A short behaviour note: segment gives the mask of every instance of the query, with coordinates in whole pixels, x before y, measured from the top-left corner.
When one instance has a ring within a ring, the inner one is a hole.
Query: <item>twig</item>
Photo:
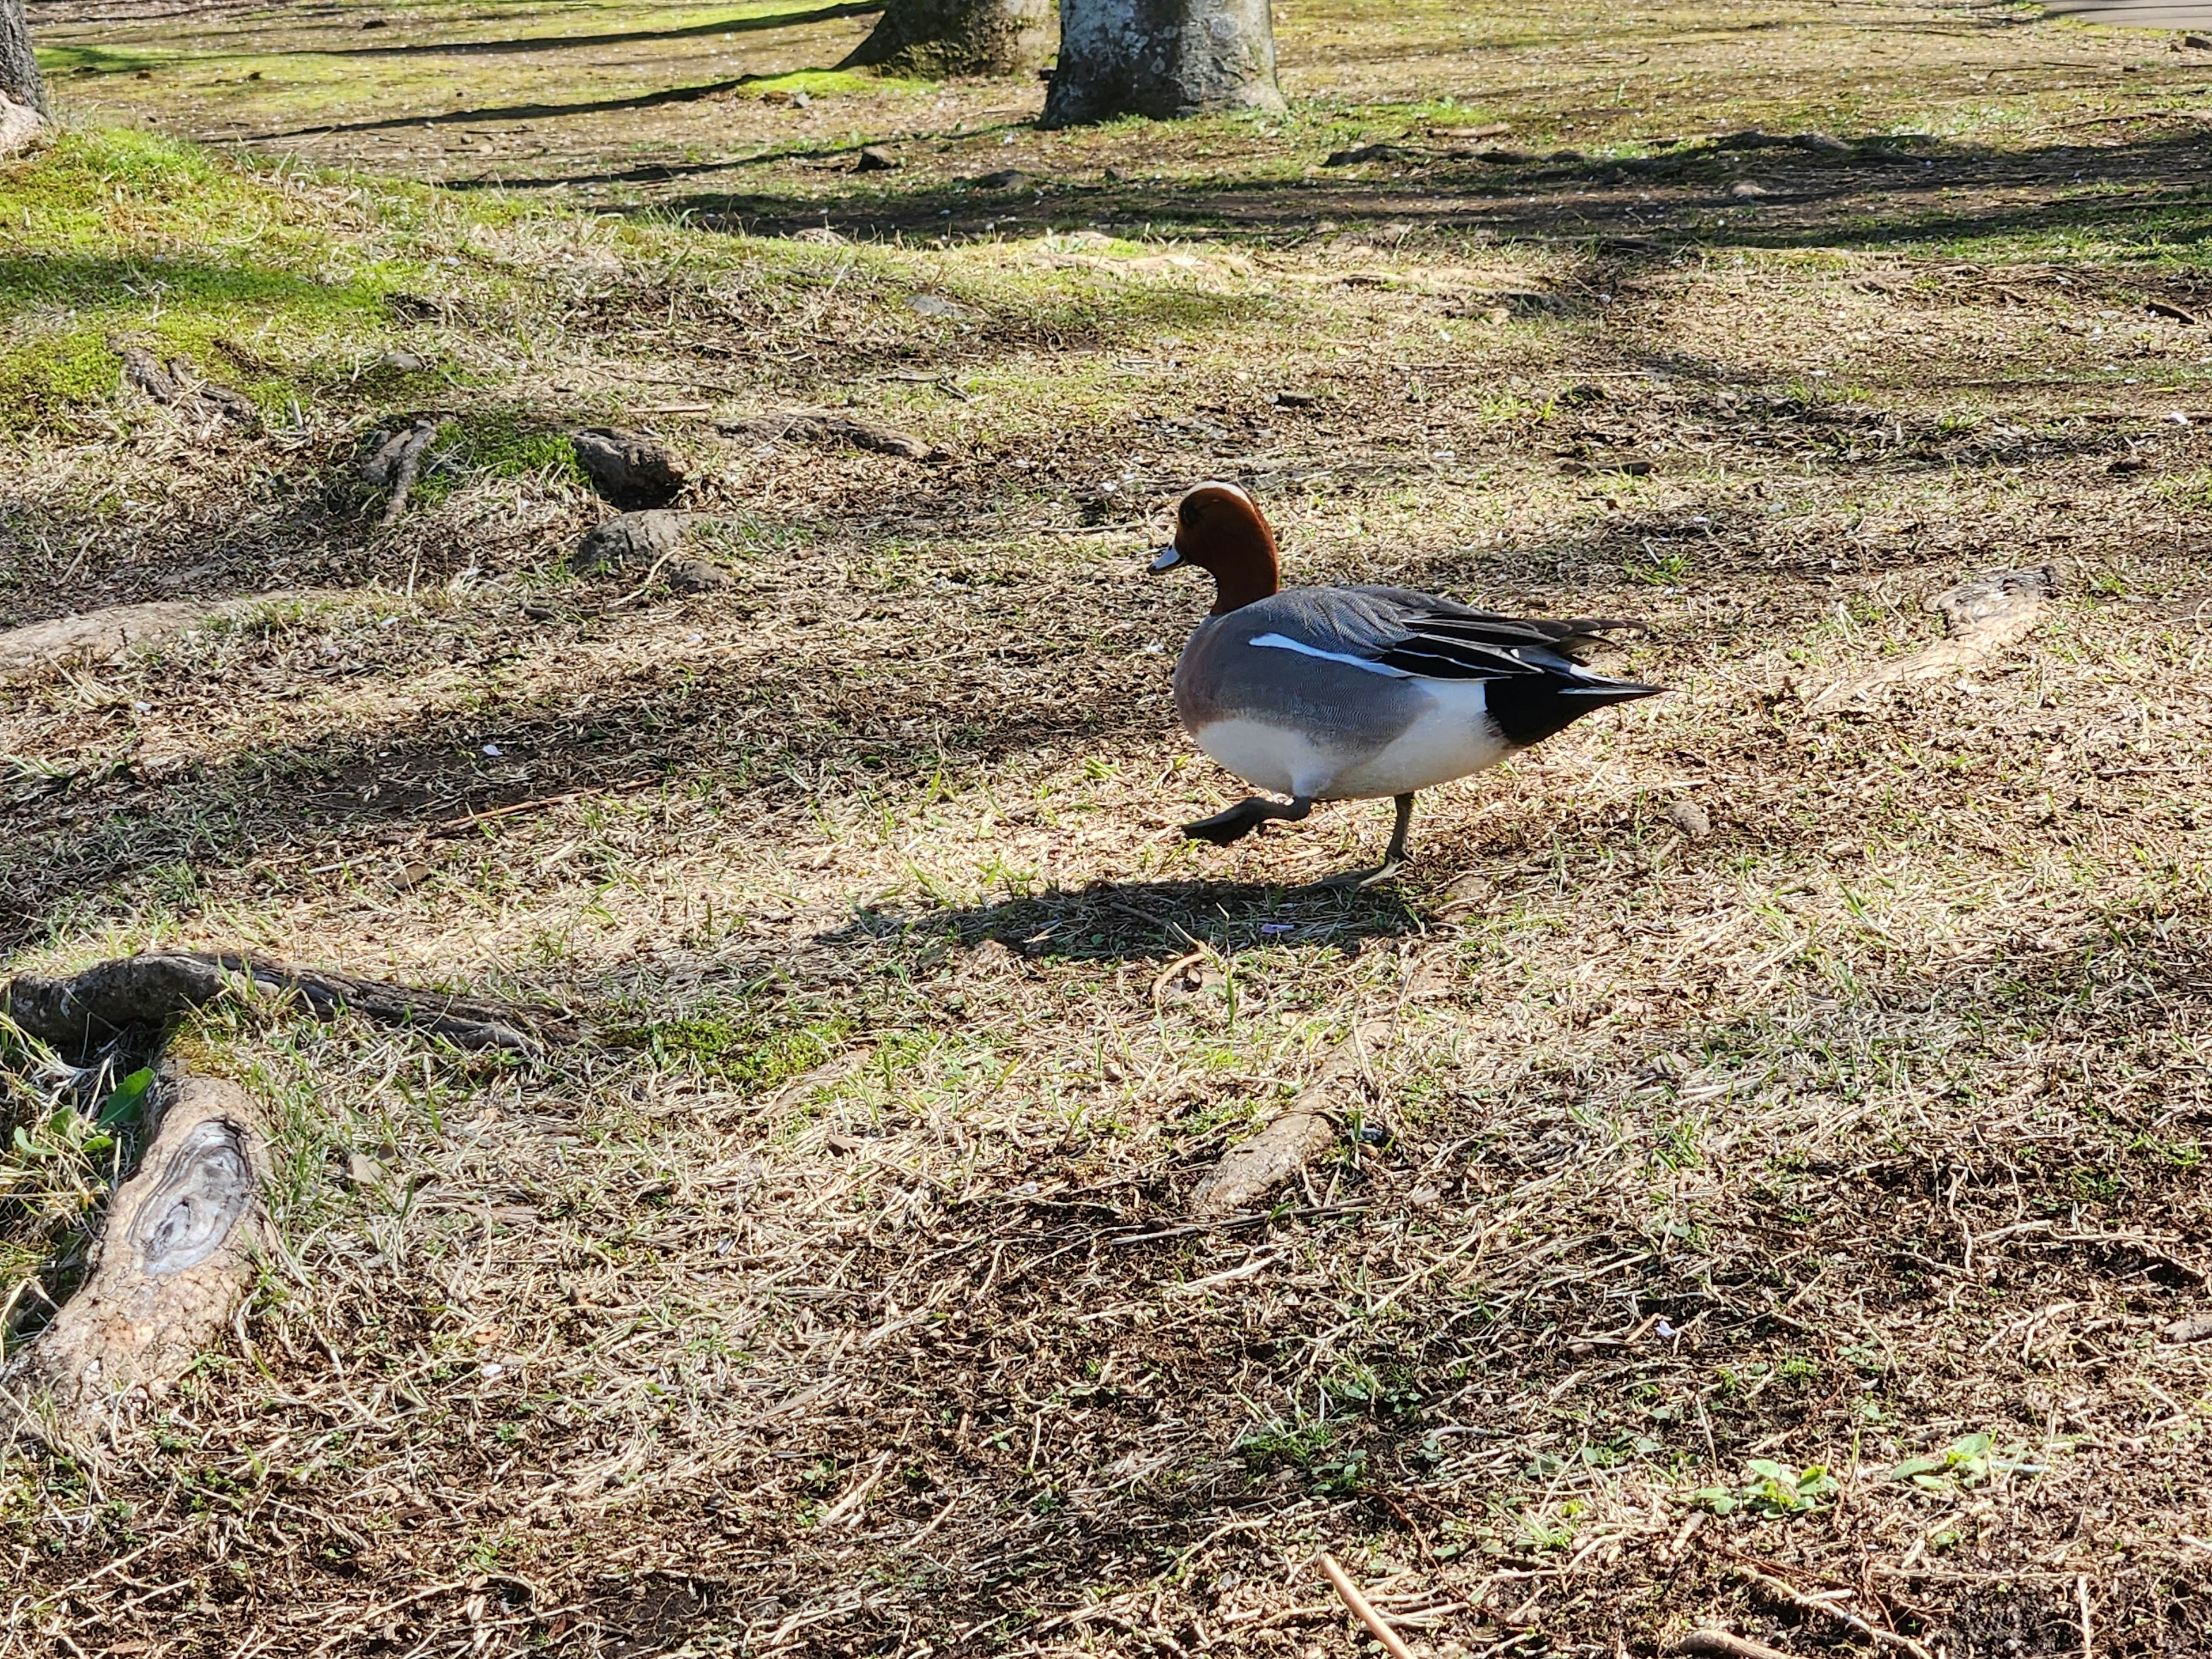
[[[1386,1620],[1370,1604],[1331,1554],[1322,1553],[1318,1563],[1344,1603],[1395,1659],[1414,1659],[1412,1651],[1398,1636]]]
[[[837,1522],[853,1513],[880,1481],[888,1469],[890,1453],[887,1450],[878,1455],[872,1469],[835,1502],[830,1510],[822,1515],[817,1523],[817,1531],[825,1531]]]
[[[1163,993],[1170,981],[1191,967],[1205,960],[1210,953],[1206,947],[1200,946],[1170,963],[1153,981],[1151,988],[1150,1000],[1157,1010]]]
[[[2076,1577],[2075,1585],[2081,1644],[2081,1659],[2094,1659],[2093,1630],[2087,1577],[2082,1575]]]

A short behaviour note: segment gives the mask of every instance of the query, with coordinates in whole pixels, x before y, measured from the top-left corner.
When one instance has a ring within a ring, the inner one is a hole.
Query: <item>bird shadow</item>
[[[1229,953],[1255,946],[1324,947],[1356,956],[1366,941],[1420,932],[1427,921],[1393,884],[1357,890],[1324,881],[1297,884],[1202,881],[1096,882],[1079,890],[1051,889],[980,905],[908,910],[890,906],[860,906],[845,926],[817,936],[817,944],[869,948],[897,945],[975,950],[993,941],[1024,957],[1071,961],[1138,961],[1182,956],[1200,949]]]

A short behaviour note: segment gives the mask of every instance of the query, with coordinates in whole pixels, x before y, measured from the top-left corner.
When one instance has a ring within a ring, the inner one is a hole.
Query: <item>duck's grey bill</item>
[[[1170,544],[1158,550],[1149,567],[1151,572],[1156,574],[1164,572],[1175,568],[1182,562],[1181,555],[1174,545]]]

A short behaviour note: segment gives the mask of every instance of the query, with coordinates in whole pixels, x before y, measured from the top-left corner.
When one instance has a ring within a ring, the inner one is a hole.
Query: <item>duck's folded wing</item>
[[[1250,643],[1327,658],[1385,675],[1459,680],[1490,680],[1531,675],[1590,678],[1567,651],[1611,630],[1643,629],[1643,624],[1591,618],[1522,619],[1474,611],[1407,590],[1363,587],[1338,589],[1297,619],[1304,626],[1256,636]]]

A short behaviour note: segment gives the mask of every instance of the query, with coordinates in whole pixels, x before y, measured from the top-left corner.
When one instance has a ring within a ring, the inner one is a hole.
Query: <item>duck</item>
[[[1417,793],[1486,770],[1600,708],[1661,694],[1665,688],[1597,676],[1570,653],[1625,631],[1649,634],[1644,623],[1594,618],[1513,618],[1410,589],[1376,586],[1283,586],[1276,538],[1266,515],[1242,486],[1214,481],[1190,489],[1177,504],[1174,539],[1152,555],[1154,575],[1194,566],[1212,576],[1215,602],[1183,645],[1172,679],[1180,722],[1203,753],[1261,794],[1182,827],[1184,836],[1226,847],[1272,821],[1303,821],[1318,802],[1392,799],[1396,818],[1382,865],[1335,879],[1358,887],[1385,880],[1401,869]]]

